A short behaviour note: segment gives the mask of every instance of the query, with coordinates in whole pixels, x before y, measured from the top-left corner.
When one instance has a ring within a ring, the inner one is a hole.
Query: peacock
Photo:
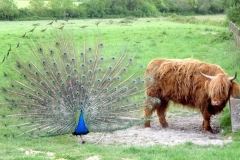
[[[82,136],[92,132],[111,132],[128,128],[134,126],[140,126],[147,120],[141,116],[143,102],[146,99],[144,85],[147,81],[151,81],[152,77],[143,78],[143,74],[144,66],[136,62],[137,53],[128,53],[128,46],[130,41],[125,39],[126,45],[116,52],[112,52],[111,48],[105,45],[101,39],[101,34],[98,29],[95,37],[87,33],[87,26],[75,27],[68,23],[62,24],[50,22],[46,28],[40,25],[35,27],[21,36],[19,42],[15,45],[11,45],[8,51],[5,55],[0,66],[2,71],[1,79],[5,82],[1,84],[1,99],[0,104],[1,124],[18,135],[28,135],[32,137],[44,137],[68,134],[78,135]],[[158,99],[152,98],[152,102],[159,102]]]

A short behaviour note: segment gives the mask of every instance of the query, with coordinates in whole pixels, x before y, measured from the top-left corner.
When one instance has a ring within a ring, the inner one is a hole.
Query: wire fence
[[[229,28],[232,32],[234,35],[235,43],[239,50],[240,50],[240,30],[231,20],[229,23]]]

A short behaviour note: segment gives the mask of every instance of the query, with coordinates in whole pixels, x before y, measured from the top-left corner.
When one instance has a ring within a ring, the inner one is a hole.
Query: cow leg
[[[211,115],[209,113],[203,112],[202,114],[204,121],[203,119],[202,128],[203,131],[208,131],[212,133],[213,133],[212,129],[210,125],[210,121]]]
[[[161,100],[160,104],[158,104],[157,108],[156,106],[157,113],[159,120],[159,121],[163,128],[164,126],[164,128],[168,127],[168,122],[166,121],[165,114],[168,107],[168,102],[170,101]]]
[[[146,101],[144,103],[144,116],[143,114],[144,118],[149,119],[144,123],[144,127],[150,127],[150,118],[153,113],[155,110],[157,106],[156,107],[157,103],[152,104],[151,101],[151,97],[147,97]],[[152,105],[152,107],[149,107],[149,105]]]

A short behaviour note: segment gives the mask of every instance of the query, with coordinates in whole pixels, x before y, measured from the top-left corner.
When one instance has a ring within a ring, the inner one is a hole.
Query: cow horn
[[[200,69],[198,69],[199,73],[206,78],[211,79],[215,78],[214,77],[214,76],[207,75],[201,72]]]
[[[237,76],[237,72],[234,73],[236,74],[232,77],[229,77],[229,81],[231,81],[235,80]]]

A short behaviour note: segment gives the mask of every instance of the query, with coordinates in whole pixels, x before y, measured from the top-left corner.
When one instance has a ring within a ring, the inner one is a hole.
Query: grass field
[[[203,20],[210,19],[208,20],[221,21],[225,21],[226,20],[226,16],[221,14],[219,15],[201,15],[193,16],[194,17],[197,19]],[[188,16],[191,17],[192,17],[192,16]]]
[[[106,49],[111,50],[121,49],[121,47],[125,42],[124,38],[130,38],[131,45],[129,49],[132,52],[138,52],[137,62],[145,66],[154,58],[175,58],[179,59],[191,57],[208,62],[220,65],[229,75],[233,75],[235,71],[240,72],[238,64],[239,59],[237,50],[226,26],[221,26],[201,24],[194,24],[173,22],[169,21],[165,18],[150,18],[132,19],[129,18],[125,19],[103,19],[97,28],[95,22],[100,21],[95,19],[87,20],[75,20],[69,21],[69,25],[73,28],[79,29],[79,36],[84,31],[79,26],[87,25],[84,32],[91,36],[96,36],[100,31],[102,40],[106,45]],[[82,145],[77,142],[74,136],[70,135],[64,135],[55,137],[36,139],[25,136],[16,137],[1,124],[0,127],[0,159],[85,159],[89,158],[115,160],[122,159],[126,160],[129,159],[137,160],[142,159],[212,159],[238,159],[240,155],[239,149],[240,143],[238,139],[231,143],[223,146],[198,146],[191,143],[170,147],[166,147],[158,145],[149,147],[119,146],[103,146],[91,144]],[[43,29],[49,21],[30,21],[28,22],[0,22],[0,40],[1,60],[6,54],[10,45],[15,46],[20,41],[23,34],[31,29],[36,25]],[[7,65],[1,65],[0,70],[5,71]],[[7,84],[2,80],[0,80],[1,85]],[[58,21],[58,23],[67,23],[63,21]],[[236,79],[239,83],[240,78]],[[11,58],[6,61],[11,61]]]

